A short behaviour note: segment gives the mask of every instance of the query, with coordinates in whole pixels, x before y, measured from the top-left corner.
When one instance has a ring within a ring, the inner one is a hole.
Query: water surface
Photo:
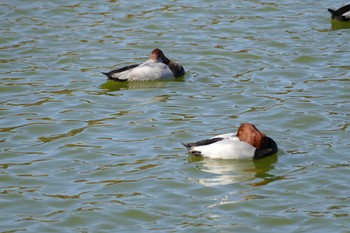
[[[333,30],[327,7],[338,8],[344,3],[323,1],[312,3],[285,1],[196,1],[116,1],[94,2],[2,1],[0,17],[0,91],[1,99],[0,152],[1,185],[0,214],[1,232],[282,232],[349,232],[349,116],[350,78],[348,29]],[[276,141],[279,147],[279,154],[257,161],[219,161],[189,157],[180,143],[199,140],[209,136],[235,131],[241,122],[251,122]],[[169,58],[181,62],[187,72],[184,78],[178,80],[119,84],[108,82],[100,72],[144,61],[152,49],[160,47]]]

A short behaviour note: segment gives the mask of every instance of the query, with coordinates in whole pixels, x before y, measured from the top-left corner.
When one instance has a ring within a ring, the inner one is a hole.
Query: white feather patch
[[[198,146],[191,148],[191,151],[196,151],[200,152],[202,156],[215,159],[253,159],[256,148],[245,142],[240,141],[238,137],[232,137],[231,138],[232,134],[227,134],[223,135],[219,135],[215,137],[226,136],[227,138],[217,142],[207,145],[202,146]]]
[[[350,11],[347,12],[341,15],[344,16],[346,18],[350,18]]]
[[[161,62],[155,62],[151,60],[149,60],[144,63],[136,67],[129,70],[123,71],[124,72],[114,74],[113,77],[116,78],[124,80],[137,81],[141,81],[152,80],[170,78],[174,77],[174,76],[172,72],[167,65]]]

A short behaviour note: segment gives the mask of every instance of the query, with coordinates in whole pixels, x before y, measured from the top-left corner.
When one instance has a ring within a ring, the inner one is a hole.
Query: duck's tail
[[[189,150],[190,148],[191,150],[192,145],[191,147],[190,143],[180,143]]]
[[[108,73],[104,72],[100,72],[105,75],[109,78],[110,78],[110,75],[108,71]]]
[[[336,14],[336,11],[332,9],[328,8],[328,11],[332,14],[332,18],[334,16],[338,16]]]
[[[111,76],[114,74],[111,72],[106,73],[108,72],[100,72],[105,75],[106,75],[109,80],[116,81],[128,81],[125,79],[121,79]]]

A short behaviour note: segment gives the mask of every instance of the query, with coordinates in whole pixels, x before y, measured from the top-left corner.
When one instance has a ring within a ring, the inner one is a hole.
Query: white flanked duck
[[[168,59],[160,49],[156,48],[151,52],[149,56],[149,60],[141,64],[131,65],[113,70],[107,73],[102,72],[111,80],[118,81],[144,81],[162,79],[176,78],[181,77],[185,74],[185,70],[180,64],[175,62]]]
[[[336,10],[332,9],[328,9],[328,10],[331,14],[331,18],[338,21],[343,21],[350,22],[350,4],[346,4],[348,5],[345,5]]]
[[[278,150],[277,145],[274,140],[268,137],[264,134],[259,131],[253,124],[247,123],[242,123],[236,133],[231,133],[219,135],[211,138],[192,143],[183,144],[188,150],[189,154],[197,156],[206,157],[214,159],[258,159],[275,154]]]

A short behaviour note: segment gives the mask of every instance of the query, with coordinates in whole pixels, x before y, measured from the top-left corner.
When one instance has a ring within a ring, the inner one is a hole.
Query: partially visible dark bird
[[[345,21],[350,22],[350,4],[346,4],[348,5],[345,5],[336,10],[332,9],[328,9],[328,10],[331,14],[331,18],[338,21]]]

